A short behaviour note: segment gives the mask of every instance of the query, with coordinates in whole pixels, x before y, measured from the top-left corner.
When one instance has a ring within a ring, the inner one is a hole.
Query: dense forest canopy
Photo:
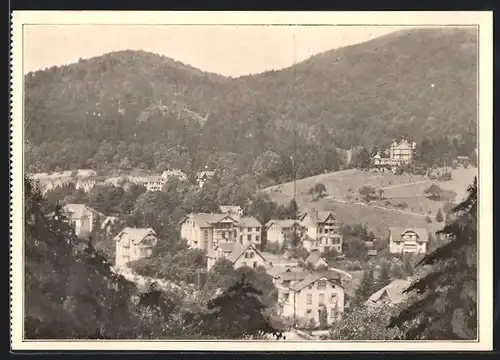
[[[25,84],[25,108],[26,162],[28,171],[52,171],[58,169],[86,167],[114,169],[132,167],[158,171],[168,167],[179,167],[188,172],[197,171],[216,155],[228,161],[236,161],[243,172],[251,172],[255,166],[254,160],[260,156],[270,159],[274,167],[274,181],[290,179],[293,171],[290,155],[295,152],[298,176],[302,177],[340,169],[346,162],[344,151],[360,146],[384,148],[395,139],[404,137],[420,143],[424,138],[437,141],[445,137],[460,142],[462,155],[470,155],[476,146],[477,126],[476,108],[477,62],[477,35],[475,30],[459,29],[417,29],[398,32],[363,43],[322,53],[287,69],[233,79],[206,73],[166,57],[140,51],[119,51],[68,65],[27,74]]]

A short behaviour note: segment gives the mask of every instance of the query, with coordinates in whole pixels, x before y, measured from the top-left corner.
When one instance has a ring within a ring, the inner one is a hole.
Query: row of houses
[[[178,169],[165,170],[161,175],[139,176],[131,176],[127,175],[110,177],[101,179],[94,170],[85,170],[65,171],[57,173],[42,173],[32,174],[31,177],[39,182],[42,188],[43,193],[57,188],[66,186],[70,184],[74,184],[76,189],[81,189],[86,192],[88,192],[95,187],[100,185],[105,186],[122,186],[127,183],[132,183],[144,186],[147,191],[161,191],[166,182],[171,178],[175,177],[182,181],[187,181],[188,177],[185,173]],[[196,183],[200,188],[215,175],[214,171],[204,170],[196,174]]]
[[[278,292],[278,311],[281,316],[299,321],[331,324],[343,313],[345,305],[345,272],[329,267],[319,250],[313,250],[306,259],[298,259],[291,257],[289,250],[279,255],[259,250],[251,240],[245,242],[220,240],[214,248],[207,251],[207,270],[211,269],[218,260],[223,259],[229,260],[235,268],[244,267],[256,268],[263,267],[272,277]],[[159,239],[153,228],[142,228],[124,227],[114,238],[116,248],[115,267],[119,268],[124,267],[132,261],[151,257]],[[92,231],[93,221],[93,216],[104,216],[81,204],[68,204],[63,209],[69,213],[75,225],[75,231],[80,234]],[[401,284],[394,283],[372,295],[366,305],[375,305],[382,302],[396,303],[403,298],[402,291],[398,290]],[[236,212],[240,219],[244,219],[243,213],[234,207],[223,208],[230,213]],[[110,222],[106,217],[103,225]],[[313,266],[304,267],[305,263]],[[402,232],[410,236],[409,232]]]
[[[312,210],[302,215],[296,220],[270,220],[264,226],[254,217],[244,215],[240,206],[220,206],[220,213],[190,213],[181,222],[181,237],[185,239],[190,247],[200,249],[205,251],[214,250],[220,242],[238,242],[242,244],[250,243],[260,248],[263,233],[266,232],[268,245],[275,244],[281,249],[295,244],[299,244],[309,251],[317,250],[323,253],[333,249],[340,253],[342,252],[342,236],[338,233],[340,228],[340,222],[336,220],[333,213],[328,211],[323,212]]]

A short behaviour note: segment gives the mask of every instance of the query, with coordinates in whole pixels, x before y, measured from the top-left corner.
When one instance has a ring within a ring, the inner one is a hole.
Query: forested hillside
[[[339,148],[385,146],[395,138],[405,137],[419,142],[426,138],[435,140],[447,137],[459,139],[464,155],[469,155],[476,145],[476,62],[477,44],[475,30],[451,29],[429,29],[399,32],[364,43],[323,53],[287,69],[233,79],[206,73],[163,56],[137,51],[121,51],[63,66],[27,74],[25,86],[25,134],[27,142],[25,163],[28,171],[49,171],[59,169],[89,167],[98,169],[139,168],[160,171],[170,166],[193,172],[206,165],[213,167],[229,167],[242,173],[249,172],[257,173],[273,182],[290,180],[293,169],[290,157],[295,151],[298,178],[341,168],[346,161]]]

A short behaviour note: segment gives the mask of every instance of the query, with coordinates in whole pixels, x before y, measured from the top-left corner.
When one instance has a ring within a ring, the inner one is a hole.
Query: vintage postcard
[[[492,190],[493,56],[492,12],[103,12],[25,11],[12,13],[11,166],[11,345],[13,350],[118,350],[277,351],[490,350],[492,346],[493,286]]]

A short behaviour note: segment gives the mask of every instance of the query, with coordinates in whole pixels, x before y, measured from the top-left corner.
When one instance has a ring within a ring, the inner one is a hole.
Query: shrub
[[[425,219],[427,223],[432,223],[432,219],[428,216],[427,215]]]

